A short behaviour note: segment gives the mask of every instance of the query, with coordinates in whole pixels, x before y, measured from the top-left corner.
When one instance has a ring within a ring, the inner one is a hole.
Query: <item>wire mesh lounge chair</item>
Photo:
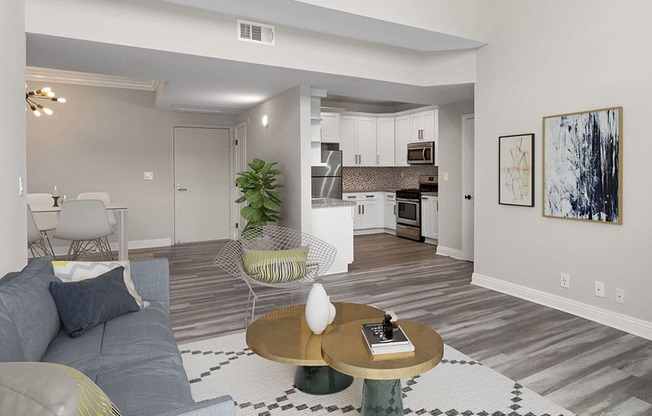
[[[337,250],[331,245],[315,237],[297,230],[276,226],[265,226],[244,232],[239,239],[229,241],[220,251],[214,259],[214,264],[233,276],[242,279],[246,284],[249,290],[245,320],[246,326],[254,321],[256,302],[263,295],[254,291],[254,287],[261,286],[277,288],[289,292],[301,287],[312,284],[330,268],[335,258]],[[258,265],[258,269],[252,266],[252,262]],[[261,273],[260,267],[266,269]]]

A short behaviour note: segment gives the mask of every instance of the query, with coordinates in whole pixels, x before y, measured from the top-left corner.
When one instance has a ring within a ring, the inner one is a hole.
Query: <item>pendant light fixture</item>
[[[33,113],[36,117],[40,117],[42,112],[49,116],[54,112],[49,108],[44,106],[38,103],[36,100],[44,100],[62,103],[66,102],[65,98],[61,97],[56,97],[54,91],[53,92],[49,86],[44,88],[26,92],[25,96],[26,102],[26,109],[29,108]]]

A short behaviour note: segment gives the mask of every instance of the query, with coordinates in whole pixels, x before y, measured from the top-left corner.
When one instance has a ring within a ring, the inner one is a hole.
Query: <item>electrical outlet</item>
[[[153,180],[153,172],[149,171],[145,171],[147,172],[144,172],[144,180]]]
[[[625,289],[617,288],[616,291],[616,302],[621,304],[625,304]]]
[[[567,273],[563,273],[562,271],[561,275],[561,279],[560,283],[562,287],[567,288],[571,287],[570,286],[570,275]]]
[[[448,181],[449,180],[449,176],[448,172],[444,172],[443,175],[443,179],[444,181]]]
[[[594,292],[595,296],[598,297],[604,298],[605,294],[605,290],[604,283],[605,282],[595,281]]]

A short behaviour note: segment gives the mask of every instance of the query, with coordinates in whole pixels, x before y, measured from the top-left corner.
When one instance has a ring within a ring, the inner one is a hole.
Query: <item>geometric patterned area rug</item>
[[[295,367],[267,360],[256,355],[246,347],[244,332],[221,337],[180,345],[184,366],[190,382],[194,400],[199,401],[227,394],[232,396],[236,404],[236,415],[272,416],[307,415],[353,415],[359,413],[362,397],[362,380],[356,378],[352,385],[341,392],[328,395],[312,395],[301,392],[293,386]],[[442,362],[433,369],[421,375],[401,380],[404,413],[416,415],[475,416],[569,416],[573,413],[446,345]]]

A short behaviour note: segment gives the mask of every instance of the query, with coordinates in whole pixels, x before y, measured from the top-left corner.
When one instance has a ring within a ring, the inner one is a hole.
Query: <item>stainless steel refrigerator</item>
[[[321,151],[321,161],[324,166],[312,166],[312,197],[320,197],[342,199],[342,179],[341,175],[342,169],[342,151],[337,150]]]

